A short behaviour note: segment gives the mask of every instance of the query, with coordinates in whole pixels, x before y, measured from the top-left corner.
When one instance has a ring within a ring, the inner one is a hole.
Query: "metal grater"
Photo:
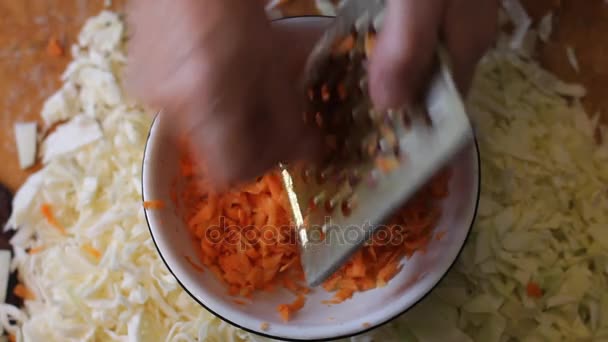
[[[368,240],[385,218],[397,209],[434,175],[470,139],[471,129],[464,107],[451,76],[445,53],[439,52],[439,67],[431,81],[425,99],[419,108],[410,108],[397,111],[378,112],[373,110],[367,92],[366,61],[373,45],[376,30],[381,24],[385,0],[347,0],[342,4],[334,23],[320,40],[311,54],[306,70],[309,107],[303,119],[320,129],[324,138],[327,152],[323,162],[317,165],[282,165],[282,174],[297,227],[303,267],[309,286],[318,286],[342,266],[356,250]]]

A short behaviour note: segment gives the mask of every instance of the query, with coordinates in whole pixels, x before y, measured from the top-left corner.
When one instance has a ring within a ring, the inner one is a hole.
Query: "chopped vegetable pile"
[[[598,138],[607,137],[608,130],[598,127],[597,116],[587,116],[579,102],[585,88],[562,82],[533,62],[526,50],[533,39],[529,20],[516,8],[511,12],[518,13],[516,36],[501,36],[498,47],[482,61],[469,99],[469,110],[476,124],[482,156],[482,187],[479,214],[473,233],[455,267],[430,296],[405,315],[353,341],[608,341],[608,145]],[[46,102],[42,115],[47,126],[65,120],[90,132],[86,139],[68,132],[56,137],[60,147],[43,149],[44,168],[29,178],[14,199],[14,211],[8,226],[18,230],[11,242],[16,253],[11,268],[18,270],[22,285],[14,290],[27,299],[23,309],[0,303],[0,325],[17,341],[220,341],[263,340],[220,321],[195,303],[177,284],[157,255],[144,221],[140,190],[140,169],[144,140],[151,121],[145,110],[128,99],[120,87],[124,62],[123,23],[115,13],[103,12],[86,23],[72,52],[74,59],[63,77],[64,86]],[[65,229],[65,235],[46,218],[41,209],[45,202],[57,225]],[[543,41],[550,35],[550,20],[546,20],[540,30]],[[334,11],[325,0],[326,10]],[[294,300],[292,309],[301,304]],[[262,329],[272,328],[262,322]]]
[[[288,321],[291,316],[305,305],[305,296],[310,290],[301,283],[304,279],[295,229],[291,217],[287,195],[278,171],[273,171],[253,182],[231,191],[219,194],[212,191],[206,179],[204,167],[185,146],[180,161],[181,176],[174,184],[181,184],[176,198],[178,206],[184,210],[184,220],[199,245],[202,263],[227,285],[227,294],[234,296],[242,296],[252,300],[256,291],[275,291],[277,287],[285,287],[299,297],[294,303],[281,305],[277,309],[284,321]],[[355,292],[369,290],[386,284],[400,269],[400,262],[404,256],[411,257],[417,250],[422,252],[433,236],[435,227],[440,215],[440,202],[448,193],[449,170],[441,172],[411,200],[391,218],[385,226],[389,234],[376,233],[368,244],[355,254],[352,259],[322,285],[327,290],[336,292],[334,298],[326,304],[338,304],[352,297]]]

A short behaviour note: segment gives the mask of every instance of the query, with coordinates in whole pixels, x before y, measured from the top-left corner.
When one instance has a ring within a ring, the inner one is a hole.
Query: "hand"
[[[388,7],[385,15],[384,26],[370,61],[370,94],[375,105],[379,109],[396,108],[416,100],[422,87],[430,75],[438,42],[442,40],[449,52],[453,63],[455,80],[461,92],[467,93],[477,63],[492,42],[496,34],[497,28],[498,0],[388,0]]]
[[[177,131],[188,131],[188,140],[207,167],[212,183],[220,187],[225,187],[239,181],[244,181],[260,175],[278,162],[305,158],[314,151],[316,141],[301,120],[303,94],[298,91],[299,76],[306,57],[319,33],[284,32],[270,26],[260,1],[219,0],[132,0],[128,16],[133,33],[129,47],[129,60],[127,73],[128,85],[133,94],[148,104],[163,109],[165,115],[171,115]]]

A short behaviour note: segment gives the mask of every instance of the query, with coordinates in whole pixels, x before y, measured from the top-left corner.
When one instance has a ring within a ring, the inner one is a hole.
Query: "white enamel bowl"
[[[295,296],[284,290],[273,294],[265,293],[255,294],[253,305],[238,305],[227,295],[225,286],[213,276],[212,272],[198,272],[188,263],[185,256],[197,261],[197,253],[191,236],[181,220],[174,212],[170,198],[170,185],[178,171],[178,152],[170,137],[170,119],[160,114],[154,121],[146,147],[143,165],[143,200],[164,200],[168,207],[161,210],[146,210],[146,216],[153,239],[163,260],[184,289],[198,302],[207,309],[226,321],[245,330],[273,338],[295,340],[320,340],[351,336],[378,327],[403,313],[413,306],[432,290],[454,263],[466,240],[475,217],[479,195],[480,179],[478,150],[474,141],[451,163],[453,172],[449,187],[449,196],[444,202],[442,215],[436,231],[447,232],[441,240],[433,240],[425,254],[416,253],[410,260],[404,260],[404,268],[385,287],[355,294],[351,300],[330,307],[320,302],[333,296],[320,288],[316,289],[308,296],[305,307],[288,323],[283,323],[276,311],[277,305],[292,302]],[[275,25],[287,25],[290,29],[303,30],[314,30],[327,25],[331,19],[326,17],[300,17],[278,20]],[[269,323],[267,331],[261,329],[261,323]]]

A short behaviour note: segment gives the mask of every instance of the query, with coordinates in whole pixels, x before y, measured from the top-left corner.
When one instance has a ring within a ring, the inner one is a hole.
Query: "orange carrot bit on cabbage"
[[[543,295],[543,291],[539,285],[537,283],[533,282],[529,282],[527,285],[526,290],[528,296],[532,298],[541,298]]]
[[[197,271],[200,273],[202,273],[204,272],[204,268],[201,266],[195,263],[190,256],[184,256],[184,257],[189,264]]]
[[[36,297],[34,293],[28,288],[24,285],[20,283],[14,287],[13,292],[14,295],[24,300],[34,300]]]
[[[45,218],[49,224],[59,231],[62,235],[67,235],[67,232],[65,228],[58,222],[53,213],[51,205],[46,203],[41,205],[40,210],[42,214]]]
[[[165,202],[162,200],[150,200],[148,201],[144,201],[144,203],[143,205],[145,209],[152,209],[150,210],[163,209],[165,206]]]
[[[89,243],[84,243],[81,248],[92,257],[98,261],[101,259],[102,255],[102,254],[99,250],[95,248]]]
[[[281,317],[284,322],[288,322],[292,315],[304,307],[306,300],[305,295],[299,294],[295,301],[290,304],[282,304],[277,307],[277,311],[278,311]]]
[[[46,247],[47,246],[41,245],[39,246],[30,248],[28,252],[29,255],[34,255],[39,253],[43,251]]]

